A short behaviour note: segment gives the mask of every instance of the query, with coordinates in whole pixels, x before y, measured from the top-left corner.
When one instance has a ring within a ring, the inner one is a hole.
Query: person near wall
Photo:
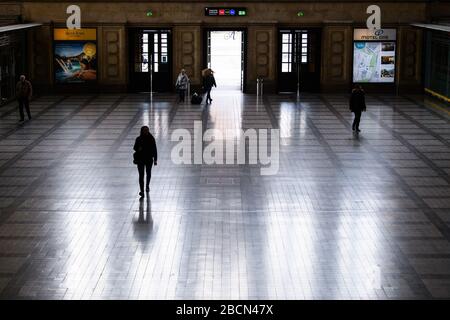
[[[151,172],[153,164],[156,166],[157,164],[157,150],[156,143],[155,139],[151,133],[148,126],[143,126],[140,132],[140,136],[136,138],[134,146],[134,150],[135,152],[133,156],[134,160],[133,162],[137,165],[139,176],[140,196],[144,198],[144,176],[146,173],[146,192],[148,193],[150,190],[150,186]]]
[[[214,71],[209,68],[202,71],[203,79],[203,87],[207,95],[206,98],[206,102],[207,104],[212,102],[212,99],[210,94],[213,86],[216,87],[217,87],[216,82],[214,76]]]
[[[361,132],[359,128],[362,112],[366,110],[365,95],[364,91],[360,85],[356,85],[352,91],[350,99],[350,111],[354,113],[354,120],[352,126],[352,130],[357,132]]]
[[[26,79],[25,75],[21,75],[19,80],[16,86],[16,97],[18,101],[19,107],[20,118],[20,122],[23,122],[25,119],[24,114],[24,109],[23,111],[24,107],[26,111],[29,119],[31,120],[31,115],[29,103],[31,99],[32,95],[32,87],[31,82]]]
[[[185,100],[186,91],[188,87],[189,78],[186,73],[185,69],[182,69],[180,73],[177,78],[175,86],[178,94],[178,103],[184,102]]]

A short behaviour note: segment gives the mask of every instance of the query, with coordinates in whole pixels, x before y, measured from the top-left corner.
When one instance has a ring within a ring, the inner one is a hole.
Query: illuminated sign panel
[[[396,29],[374,29],[376,30],[368,29],[354,29],[354,41],[395,41],[396,39]]]
[[[247,9],[245,8],[229,8],[216,7],[212,8],[205,8],[205,16],[246,16],[247,14]]]
[[[54,40],[57,41],[65,41],[70,40],[68,41],[90,40],[96,40],[96,29],[71,29],[55,28],[54,31]]]
[[[97,80],[97,29],[68,29],[56,28],[54,31],[54,65],[55,83],[60,84],[91,83]]]
[[[396,29],[379,29],[375,30],[365,29],[354,29],[353,58],[353,82],[358,83],[395,83],[396,52]]]

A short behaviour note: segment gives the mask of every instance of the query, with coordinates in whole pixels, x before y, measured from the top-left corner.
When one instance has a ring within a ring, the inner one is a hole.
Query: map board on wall
[[[395,83],[396,52],[396,29],[380,29],[376,30],[362,29],[355,29],[354,33],[353,54],[353,82],[358,83]]]

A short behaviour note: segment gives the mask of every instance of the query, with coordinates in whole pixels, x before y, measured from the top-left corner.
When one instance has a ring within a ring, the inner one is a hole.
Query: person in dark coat
[[[146,192],[150,191],[149,187],[151,176],[152,165],[157,165],[157,150],[156,143],[155,139],[151,133],[148,126],[142,126],[139,137],[137,137],[134,145],[135,155],[135,163],[137,166],[139,174],[140,196],[144,198],[144,175],[146,172]]]
[[[357,85],[356,85],[354,89],[352,91],[350,99],[350,111],[354,113],[354,120],[352,126],[353,131],[360,132],[359,126],[360,124],[361,116],[363,111],[366,111],[365,94],[361,86]]]
[[[206,101],[207,104],[212,102],[211,96],[210,95],[212,87],[217,87],[215,79],[213,73],[214,73],[211,69],[207,69],[204,74],[203,81],[203,85],[204,89],[207,94]]]
[[[29,119],[31,120],[31,114],[29,104],[29,102],[32,96],[32,86],[30,82],[31,81],[26,80],[26,79],[25,75],[21,75],[19,80],[16,86],[16,97],[18,101],[19,105],[20,118],[20,122],[24,122],[24,109],[23,111],[24,107],[26,111]]]

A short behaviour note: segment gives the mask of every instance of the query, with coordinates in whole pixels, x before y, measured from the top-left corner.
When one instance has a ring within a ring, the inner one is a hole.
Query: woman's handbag
[[[139,160],[139,154],[138,152],[134,152],[133,155],[133,162],[134,164],[138,164]]]

